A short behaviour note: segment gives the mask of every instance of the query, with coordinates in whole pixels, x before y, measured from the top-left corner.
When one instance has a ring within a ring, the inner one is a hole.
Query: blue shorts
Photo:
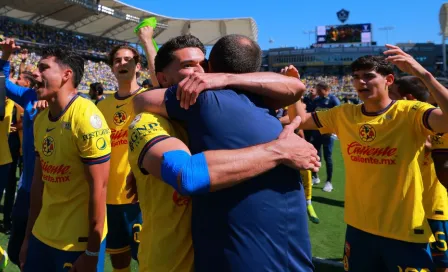
[[[26,272],[66,272],[70,270],[73,264],[84,251],[64,251],[49,246],[40,241],[32,234],[29,239],[27,258],[25,263],[24,270]],[[97,267],[97,271],[104,271],[105,252],[106,244],[104,240],[101,244]]]
[[[108,203],[107,208],[108,231],[107,238],[107,248],[106,252],[110,254],[119,254],[131,250],[132,257],[136,260],[137,259],[138,247],[139,243],[135,234],[135,233],[140,231],[142,222],[142,217],[140,208],[138,203],[134,204],[113,205],[109,204]]]
[[[435,237],[436,241],[430,244],[431,253],[432,253],[433,260],[437,268],[448,268],[448,263],[447,238],[446,236],[448,232],[448,220],[436,220],[428,219],[429,224],[433,233]]]
[[[432,260],[428,243],[414,243],[401,241],[387,238],[371,234],[352,227],[348,225],[346,232],[346,240],[344,250],[344,257],[343,261],[345,271],[364,272],[391,271],[435,271],[435,266]]]

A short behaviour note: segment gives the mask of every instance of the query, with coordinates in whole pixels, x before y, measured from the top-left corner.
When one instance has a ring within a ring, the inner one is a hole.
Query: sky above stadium
[[[257,23],[259,32],[258,41],[262,49],[287,46],[300,47],[307,47],[309,43],[309,35],[303,33],[310,30],[315,31],[317,26],[340,24],[335,13],[342,9],[348,10],[350,14],[346,24],[354,24],[371,23],[373,39],[381,46],[387,42],[387,32],[379,28],[394,27],[388,34],[388,42],[393,44],[403,42],[423,42],[432,41],[436,43],[441,43],[439,19],[438,19],[440,7],[447,0],[429,0],[423,1],[413,0],[409,1],[395,0],[356,1],[352,0],[299,0],[282,2],[262,0],[215,0],[211,1],[201,0],[121,0],[127,4],[165,16],[181,18],[202,19],[208,18],[213,19],[221,18],[252,17]],[[315,35],[311,34],[311,43],[315,42]]]

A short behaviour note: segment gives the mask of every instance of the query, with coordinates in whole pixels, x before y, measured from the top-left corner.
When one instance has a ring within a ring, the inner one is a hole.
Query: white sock
[[[311,205],[311,203],[312,205],[311,200],[306,200],[307,205]]]

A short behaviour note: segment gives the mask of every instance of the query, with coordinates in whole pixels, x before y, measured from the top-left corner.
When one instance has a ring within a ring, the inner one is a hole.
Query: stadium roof
[[[102,0],[98,1],[90,0],[2,0],[0,4],[0,16],[6,16],[67,30],[75,31],[80,33],[135,43],[139,40],[133,32],[140,19],[156,16],[161,27],[157,27],[155,31],[155,39],[159,44],[163,44],[169,39],[176,36],[189,33],[196,36],[206,45],[213,45],[221,36],[229,34],[243,34],[257,41],[258,31],[255,21],[251,18],[205,19],[184,19],[167,17],[137,8],[115,0]]]

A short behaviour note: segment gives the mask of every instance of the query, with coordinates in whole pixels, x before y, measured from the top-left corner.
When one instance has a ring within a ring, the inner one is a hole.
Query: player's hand
[[[154,29],[150,26],[146,26],[141,28],[140,28],[137,34],[141,42],[152,42],[152,40],[154,33]]]
[[[29,238],[25,237],[25,238],[22,244],[19,255],[19,259],[20,267],[21,271],[24,271],[24,266],[26,261],[28,248],[28,244]]]
[[[400,48],[396,46],[387,44],[385,45],[389,49],[383,53],[388,56],[386,60],[390,62],[396,66],[402,71],[417,77],[421,78],[425,76],[428,71],[421,65],[410,55],[406,53]]]
[[[281,71],[280,73],[286,76],[293,77],[300,79],[300,75],[299,72],[295,66],[291,65],[287,66],[285,66]]]
[[[128,191],[126,195],[127,198],[130,199],[132,198],[132,203],[137,203],[138,201],[138,194],[136,180],[132,172],[128,174],[128,175],[126,178],[126,184],[125,189]]]
[[[10,54],[19,49],[20,49],[20,46],[16,45],[15,40],[12,38],[6,38],[6,39],[0,42],[0,48],[2,52],[3,50],[3,54],[8,53],[6,54]]]
[[[17,127],[11,125],[10,129],[10,133],[16,132],[17,131]]]
[[[38,111],[39,112],[47,108],[48,106],[48,102],[45,100],[40,100],[35,102],[34,101],[33,109]]]
[[[84,253],[82,253],[75,262],[70,270],[70,272],[95,272],[97,271],[98,257],[90,256],[88,256]]]
[[[285,157],[284,164],[295,169],[302,170],[310,170],[314,172],[318,172],[321,165],[320,159],[315,148],[308,142],[297,135],[293,133],[282,139],[279,139],[276,144],[277,150],[282,153]]]
[[[206,90],[218,89],[226,87],[228,78],[226,74],[222,73],[194,73],[182,80],[178,85],[176,96],[180,103],[181,108],[188,109],[192,105],[196,103],[196,100],[200,93]]]
[[[294,131],[299,127],[301,123],[301,119],[300,116],[296,116],[288,125],[284,126],[284,127],[281,133],[278,138],[279,139],[284,139],[290,135],[295,133]]]

